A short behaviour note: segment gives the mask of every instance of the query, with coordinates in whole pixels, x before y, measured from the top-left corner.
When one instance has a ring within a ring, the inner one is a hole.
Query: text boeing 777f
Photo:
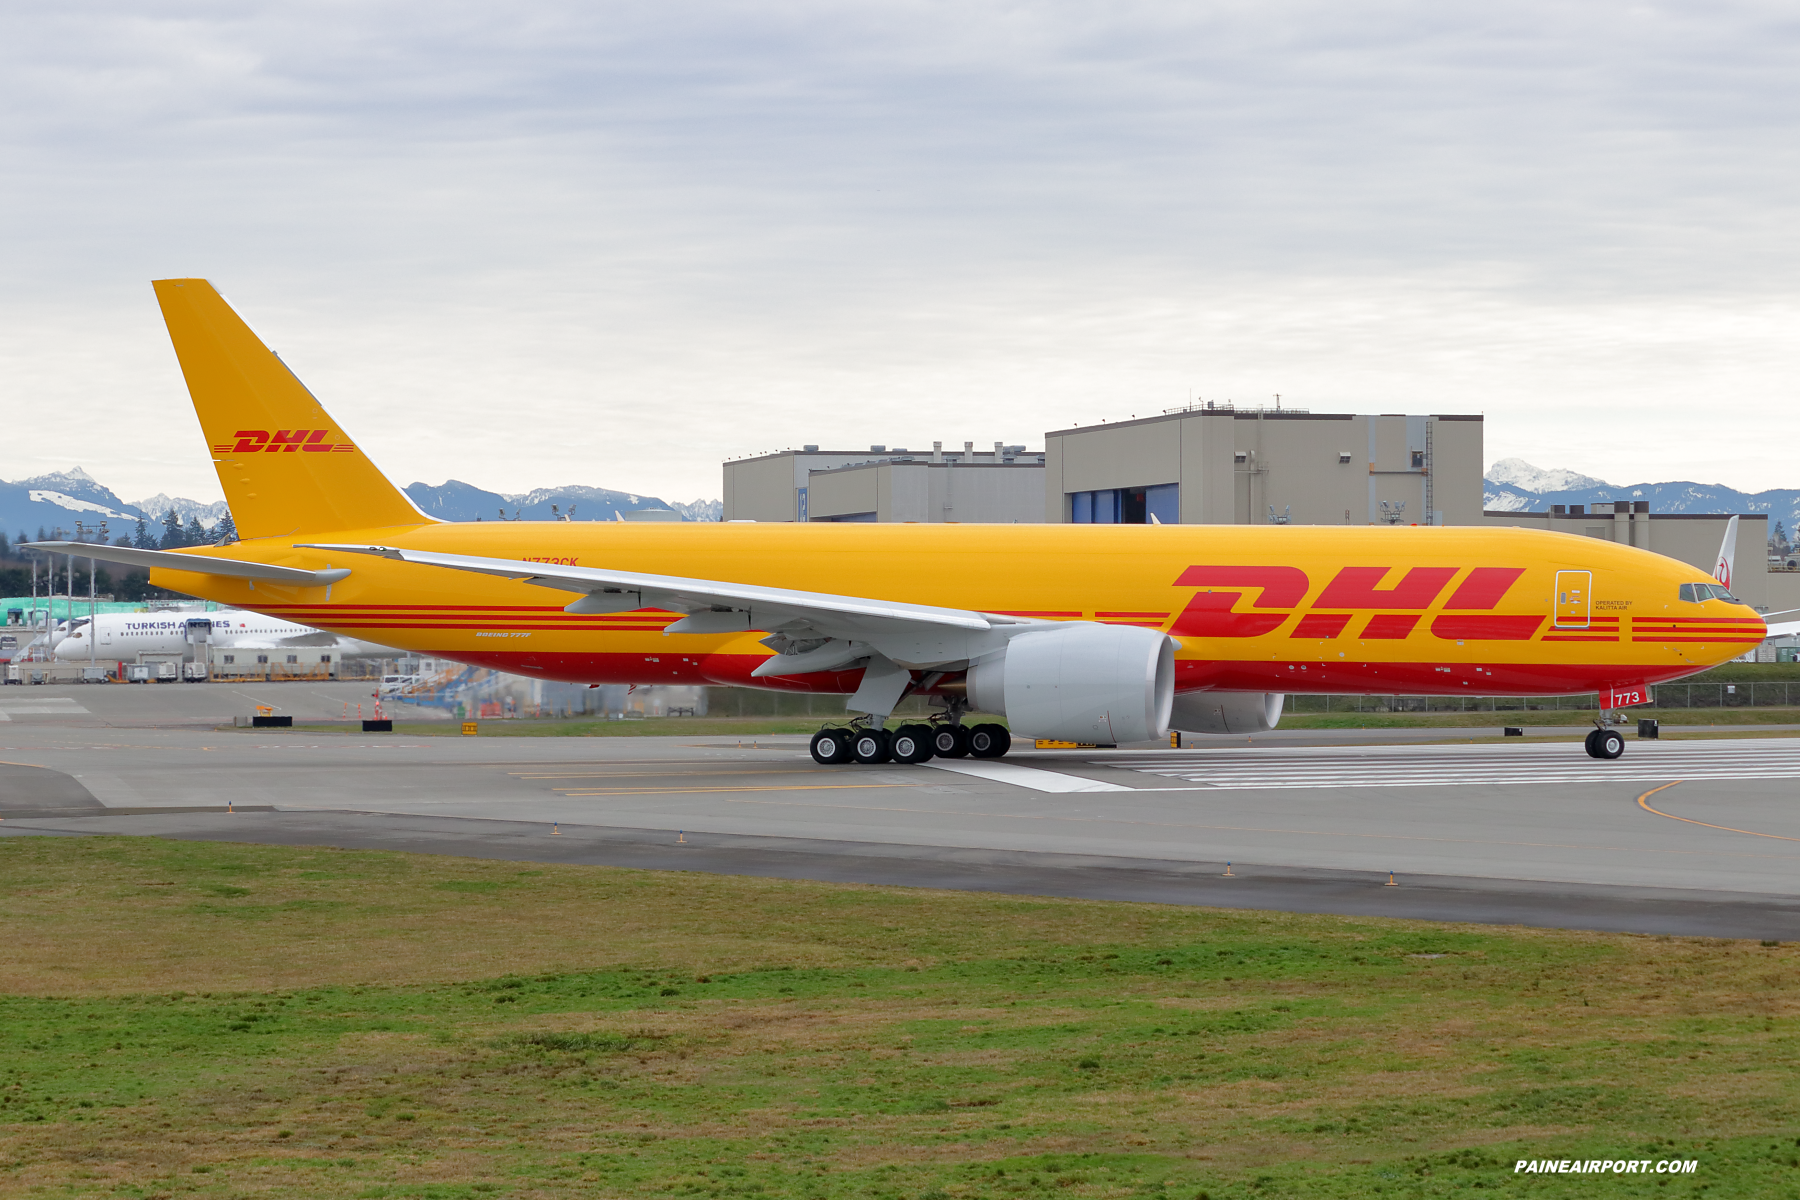
[[[1669,558],[1595,539],[1507,528],[1105,525],[441,523],[417,511],[204,279],[162,280],[154,285],[241,541],[182,553],[49,547],[152,566],[154,584],[387,645],[540,678],[584,682],[719,684],[849,694],[850,727],[814,737],[820,761],[917,761],[932,754],[1004,754],[1009,736],[998,723],[967,725],[969,712],[1003,715],[1017,734],[1112,745],[1162,738],[1169,728],[1214,733],[1257,731],[1275,724],[1282,693],[1509,695],[1601,694],[1607,707],[1642,700],[1650,687],[1732,658],[1763,639],[1764,623],[1700,571]],[[929,725],[886,726],[905,695],[930,696],[940,710]],[[1613,758],[1624,746],[1613,729],[1596,729],[1588,753]]]

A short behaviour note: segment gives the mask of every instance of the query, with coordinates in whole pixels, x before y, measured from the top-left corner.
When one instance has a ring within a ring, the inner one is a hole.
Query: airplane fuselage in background
[[[210,621],[209,640],[215,648],[277,652],[310,651],[346,657],[392,657],[395,649],[249,610],[225,610],[208,613],[103,613],[92,619],[81,617],[60,624],[54,634],[54,657],[59,661],[131,661],[141,654],[166,655],[184,653],[189,647],[188,624],[199,619]]]

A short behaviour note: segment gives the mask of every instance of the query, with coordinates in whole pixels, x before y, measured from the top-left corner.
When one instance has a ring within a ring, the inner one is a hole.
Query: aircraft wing
[[[200,573],[238,578],[261,579],[304,586],[325,586],[348,576],[351,572],[346,568],[312,570],[170,551],[149,550],[92,543],[57,541],[41,541],[22,545],[18,549],[62,553],[132,566]]]
[[[565,608],[575,614],[611,613],[656,608],[687,614],[666,628],[666,633],[718,634],[759,630],[773,635],[763,641],[779,653],[755,671],[762,676],[832,670],[877,655],[906,666],[929,667],[962,662],[1002,646],[1012,634],[1049,623],[1022,618],[909,603],[712,580],[431,552],[384,546],[306,543],[303,547],[373,555],[416,565],[494,575],[583,595]]]

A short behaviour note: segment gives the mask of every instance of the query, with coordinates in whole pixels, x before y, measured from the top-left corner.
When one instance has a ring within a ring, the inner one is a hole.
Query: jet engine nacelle
[[[1175,697],[1170,722],[1171,727],[1184,732],[1211,734],[1250,734],[1267,731],[1277,727],[1282,711],[1286,694],[1218,691],[1189,692]]]
[[[1071,622],[1059,628],[1021,634],[1009,640],[1003,651],[974,663],[967,675],[968,698],[975,709],[1005,716],[1015,734],[1035,738],[1115,744],[1159,739],[1167,735],[1173,694],[1175,642],[1158,631],[1135,627]]]

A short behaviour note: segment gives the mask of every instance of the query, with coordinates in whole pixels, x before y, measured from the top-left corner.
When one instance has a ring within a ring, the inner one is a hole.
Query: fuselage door
[[[1559,628],[1587,628],[1590,622],[1591,598],[1591,571],[1564,570],[1556,572],[1555,625]]]

